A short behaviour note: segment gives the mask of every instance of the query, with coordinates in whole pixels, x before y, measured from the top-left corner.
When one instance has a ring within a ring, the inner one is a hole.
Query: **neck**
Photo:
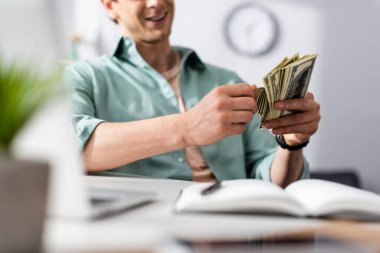
[[[169,40],[164,40],[166,41],[162,41],[155,43],[146,43],[136,42],[137,49],[146,62],[153,68],[160,73],[163,73],[167,71],[172,68],[176,61],[176,52],[172,49],[170,45]]]

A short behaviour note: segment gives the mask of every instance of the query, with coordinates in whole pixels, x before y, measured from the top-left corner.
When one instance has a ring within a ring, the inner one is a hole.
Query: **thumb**
[[[252,87],[253,94],[255,97],[255,91],[257,88],[258,87],[254,84],[250,85],[251,89]]]

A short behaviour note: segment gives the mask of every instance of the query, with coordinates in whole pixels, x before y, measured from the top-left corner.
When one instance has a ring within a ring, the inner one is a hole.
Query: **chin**
[[[162,32],[164,33],[154,34],[143,39],[143,40],[145,43],[154,44],[165,41],[169,40],[170,32]]]

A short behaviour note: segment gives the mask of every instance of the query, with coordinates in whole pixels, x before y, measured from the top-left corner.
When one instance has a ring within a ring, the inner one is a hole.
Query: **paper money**
[[[267,120],[278,118],[291,113],[293,113],[285,110],[280,111],[273,108],[276,101],[293,99],[298,98],[303,98],[306,94],[309,84],[311,76],[317,56],[316,54],[307,55],[300,57],[298,53],[290,58],[286,57],[271,71],[263,78],[264,87],[256,89],[255,94],[256,100],[258,107],[258,112],[261,117],[259,129],[260,127],[261,129]]]

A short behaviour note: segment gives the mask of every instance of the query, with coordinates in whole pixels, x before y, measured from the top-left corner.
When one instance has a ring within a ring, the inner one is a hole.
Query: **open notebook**
[[[344,185],[327,181],[312,179],[303,180],[295,182],[283,189],[278,186],[271,183],[258,180],[248,179],[224,181],[214,190],[204,194],[205,190],[210,189],[211,183],[203,183],[192,185],[182,191],[174,206],[174,210],[178,212],[189,211],[214,212],[255,213],[278,214],[283,214],[304,217],[325,217],[366,220],[380,219],[380,196],[376,194]]]

